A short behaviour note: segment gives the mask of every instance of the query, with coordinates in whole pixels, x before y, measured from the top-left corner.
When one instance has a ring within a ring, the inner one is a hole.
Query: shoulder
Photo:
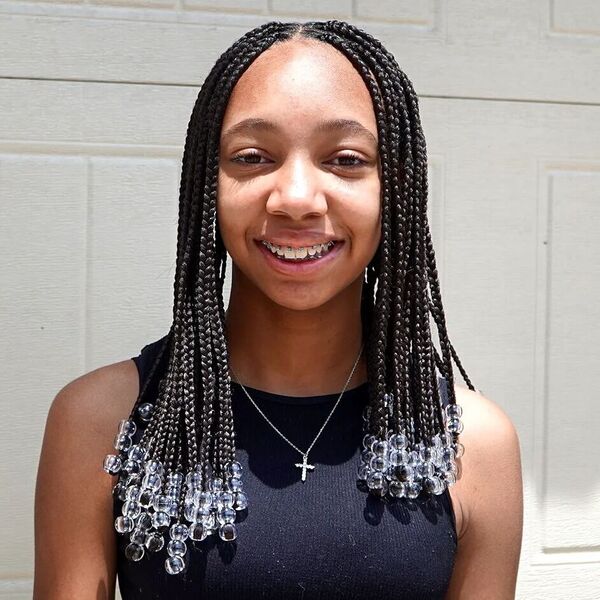
[[[476,591],[482,597],[510,598],[514,592],[521,546],[523,511],[523,500],[520,444],[517,431],[510,417],[498,404],[483,394],[455,385],[456,402],[463,408],[462,422],[465,427],[459,438],[465,449],[459,465],[461,476],[455,485],[454,493],[459,497],[463,519],[459,540],[456,565],[449,598],[470,597],[468,593]],[[484,572],[491,574],[484,584],[472,574]]]
[[[111,598],[115,580],[115,544],[113,526],[112,488],[116,479],[103,471],[102,463],[106,454],[114,452],[113,443],[119,420],[127,417],[137,397],[139,386],[137,368],[132,360],[125,360],[98,368],[66,384],[55,396],[48,411],[37,476],[35,499],[35,561],[34,598],[88,597],[96,594],[100,585],[106,594],[101,597]]]
[[[139,389],[139,377],[137,368],[133,360],[129,359],[100,367],[81,376],[68,383],[58,392],[51,405],[48,417],[68,419],[72,424],[85,423],[87,430],[105,436],[110,429],[111,434],[115,432],[120,418],[126,418],[137,396]]]
[[[492,503],[495,491],[499,492],[502,483],[520,484],[521,469],[519,436],[513,422],[506,412],[495,402],[481,393],[456,385],[455,389],[456,401],[463,409],[462,421],[464,429],[460,436],[460,440],[465,449],[461,462],[461,477],[456,485],[461,487],[461,498],[465,515],[463,531],[467,530],[470,522],[482,509],[482,502]]]

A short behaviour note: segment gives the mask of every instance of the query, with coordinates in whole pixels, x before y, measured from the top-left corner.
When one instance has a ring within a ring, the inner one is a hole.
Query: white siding
[[[598,191],[600,184],[600,8],[593,0],[399,1],[334,0],[302,3],[285,0],[243,0],[214,3],[203,0],[114,0],[110,2],[0,2],[0,278],[0,327],[5,336],[1,352],[0,511],[5,517],[5,541],[0,547],[0,599],[30,599],[33,564],[33,490],[46,411],[55,393],[69,380],[100,365],[136,355],[142,346],[167,332],[171,318],[180,164],[188,119],[202,81],[221,52],[247,30],[267,20],[347,19],[379,37],[393,53],[419,93],[430,162],[431,218],[450,336],[474,383],[509,413],[521,437],[525,486],[525,530],[517,598],[525,600],[599,599],[600,595],[600,483],[597,442],[600,437],[598,401],[600,255]]]

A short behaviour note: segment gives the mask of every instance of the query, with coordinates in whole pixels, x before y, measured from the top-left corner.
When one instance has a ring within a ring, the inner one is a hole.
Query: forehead
[[[376,135],[376,121],[370,94],[360,75],[345,56],[329,44],[313,40],[300,39],[287,41],[273,46],[259,56],[244,73],[234,87],[227,106],[222,129],[246,118],[263,118],[292,125],[292,114],[295,118],[324,120],[351,119],[359,121]]]

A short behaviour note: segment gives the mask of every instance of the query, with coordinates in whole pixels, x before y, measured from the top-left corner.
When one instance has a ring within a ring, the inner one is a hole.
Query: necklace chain
[[[305,453],[301,450],[286,437],[268,418],[252,398],[249,394],[244,386],[238,379],[230,365],[229,369],[234,376],[236,381],[242,388],[246,395],[265,420],[281,437],[303,457],[303,463],[295,463],[297,467],[302,468],[302,481],[306,480],[306,470],[309,469],[313,470],[315,466],[307,464],[308,455],[335,411],[353,375],[364,348],[364,343],[363,343],[342,391],[336,401],[327,418],[321,427],[313,441]]]

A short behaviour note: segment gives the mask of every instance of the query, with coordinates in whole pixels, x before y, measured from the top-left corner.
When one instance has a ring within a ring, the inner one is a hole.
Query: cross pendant
[[[311,465],[307,463],[307,455],[303,455],[303,462],[301,463],[295,463],[295,466],[302,469],[302,476],[301,480],[304,482],[306,479],[307,468],[309,470],[314,470],[314,465]]]

